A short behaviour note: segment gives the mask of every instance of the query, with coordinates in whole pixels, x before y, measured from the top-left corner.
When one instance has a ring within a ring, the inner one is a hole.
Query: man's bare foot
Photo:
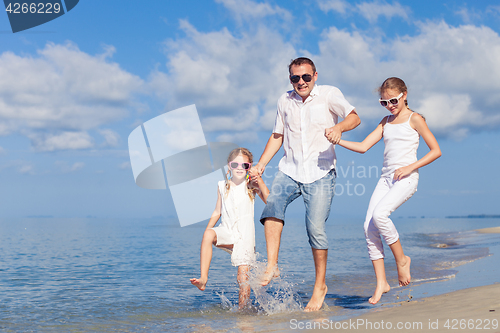
[[[279,277],[280,273],[278,267],[276,266],[271,267],[273,268],[267,268],[262,277],[261,284],[263,286],[267,286],[273,278]]]
[[[313,294],[304,311],[309,312],[314,311],[318,311],[322,306],[328,289],[326,285],[324,285],[324,286],[316,288],[315,286],[313,293]]]
[[[207,281],[206,279],[198,278],[200,279],[193,278],[189,280],[191,281],[191,283],[197,287],[202,291],[204,291],[206,286]]]
[[[376,289],[373,295],[369,300],[369,303],[372,304],[377,304],[380,299],[382,295],[383,294],[389,292],[391,288],[390,287],[390,286],[386,281],[385,284],[381,285],[382,286],[377,285]]]
[[[410,269],[411,259],[409,256],[404,256],[406,257],[406,261],[405,262],[401,264],[397,264],[398,277],[400,286],[407,286],[411,281]]]

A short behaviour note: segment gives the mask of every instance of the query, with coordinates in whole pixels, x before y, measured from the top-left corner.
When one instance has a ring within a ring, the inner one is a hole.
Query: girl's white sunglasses
[[[386,107],[388,104],[389,103],[393,105],[397,105],[399,100],[403,95],[403,93],[400,93],[397,97],[385,100],[381,99],[379,99],[380,104],[384,107]]]

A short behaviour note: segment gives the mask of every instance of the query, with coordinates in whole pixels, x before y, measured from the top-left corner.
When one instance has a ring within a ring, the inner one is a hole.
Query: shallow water
[[[338,320],[356,315],[373,308],[367,302],[375,285],[375,281],[363,238],[362,221],[335,219],[329,221],[328,230],[330,245],[327,276],[328,291],[323,312],[309,314],[302,311],[312,292],[314,280],[313,261],[302,220],[290,220],[285,227],[280,255],[281,277],[266,288],[254,288],[252,295],[253,308],[243,313],[237,311],[238,291],[236,280],[236,268],[232,267],[227,253],[215,249],[206,292],[201,292],[189,283],[189,278],[199,275],[199,245],[205,226],[197,225],[181,228],[172,221],[157,219],[131,220],[103,219],[20,219],[0,221],[0,285],[1,291],[0,314],[0,330],[4,332],[141,332],[199,332],[226,331],[230,332],[286,330],[291,319],[308,320],[327,318]],[[492,283],[491,278],[460,281],[461,271],[473,262],[499,254],[500,238],[499,234],[479,234],[470,230],[500,225],[500,219],[395,219],[405,252],[412,257],[412,287],[397,288],[395,264],[387,247],[387,273],[392,289],[377,306],[389,306],[395,302],[425,294],[432,281],[444,293],[450,285],[455,289]],[[256,224],[257,252],[266,253],[262,225]]]

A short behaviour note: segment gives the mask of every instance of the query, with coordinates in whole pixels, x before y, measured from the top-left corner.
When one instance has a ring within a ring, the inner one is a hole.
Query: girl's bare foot
[[[305,312],[318,311],[322,306],[328,289],[326,285],[324,285],[324,286],[316,288],[315,286],[313,293],[313,294],[305,309],[304,310]]]
[[[204,291],[206,286],[207,280],[208,279],[201,279],[203,278],[195,279],[197,278],[194,278],[190,279],[191,283],[196,286],[196,287],[202,291]]]
[[[279,277],[280,273],[278,268],[276,267],[278,266],[274,266],[271,268],[267,268],[262,277],[261,284],[263,286],[264,286],[268,285],[273,278]]]
[[[381,285],[382,286],[377,285],[376,289],[373,295],[369,300],[369,303],[372,304],[377,304],[380,299],[382,295],[383,294],[389,292],[391,288],[390,289],[390,285],[386,282],[385,283]]]
[[[398,277],[400,286],[407,286],[411,281],[410,269],[411,259],[409,256],[405,256],[406,260],[404,263],[398,264],[397,265]]]

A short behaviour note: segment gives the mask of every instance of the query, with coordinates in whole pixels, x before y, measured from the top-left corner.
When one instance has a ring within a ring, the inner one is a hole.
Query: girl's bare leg
[[[195,278],[190,279],[191,283],[197,287],[201,290],[205,290],[208,278],[208,274],[212,257],[212,244],[216,244],[217,237],[216,232],[212,229],[207,229],[204,234],[201,245],[200,256],[200,278],[197,279]]]
[[[248,281],[249,277],[248,275],[249,271],[249,266],[245,265],[240,265],[242,266],[238,266],[238,269],[237,280],[239,284],[239,309],[241,310],[248,306],[250,298],[251,288]]]
[[[369,300],[369,304],[376,304],[380,299],[383,293],[387,293],[390,289],[390,285],[388,283],[386,279],[385,267],[383,258],[375,260],[372,260],[373,267],[376,275],[377,283],[376,289],[373,295]]]
[[[407,286],[411,281],[410,269],[411,259],[410,257],[405,255],[404,253],[399,238],[397,241],[389,246],[391,249],[395,258],[397,267],[399,283],[400,286]]]

